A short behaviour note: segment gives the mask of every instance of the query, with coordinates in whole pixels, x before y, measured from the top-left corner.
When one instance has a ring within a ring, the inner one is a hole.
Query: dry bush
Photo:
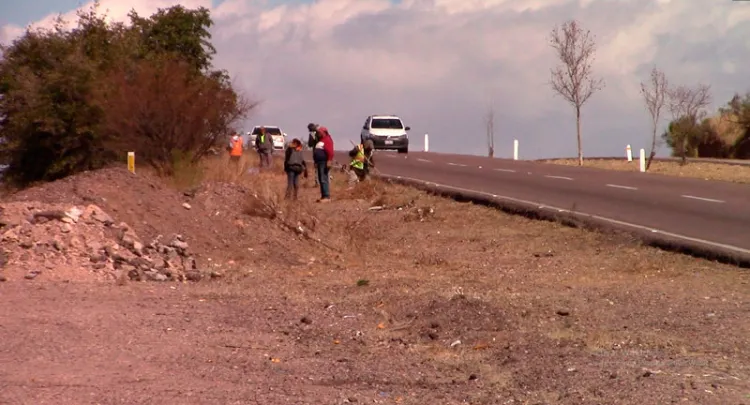
[[[337,199],[346,200],[350,200],[357,199],[373,201],[387,193],[387,184],[379,180],[371,178],[364,182],[355,183],[353,186],[348,186],[339,192]],[[346,176],[342,175],[340,182],[346,182]],[[374,203],[373,203],[373,205],[379,205]]]
[[[186,63],[175,60],[157,60],[140,62],[111,71],[103,81],[104,85],[96,92],[94,98],[105,112],[103,128],[108,135],[108,147],[114,150],[136,151],[139,160],[153,166],[162,174],[172,175],[175,160],[186,160],[197,165],[205,155],[231,132],[231,127],[256,106],[235,93],[231,87],[216,78],[196,75]]]

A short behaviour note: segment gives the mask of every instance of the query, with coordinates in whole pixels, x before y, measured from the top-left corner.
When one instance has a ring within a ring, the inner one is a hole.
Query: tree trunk
[[[578,158],[578,162],[579,166],[583,166],[583,155],[582,148],[581,125],[581,117],[580,106],[576,106],[576,114],[577,134],[577,138]]]
[[[652,136],[652,140],[650,153],[646,164],[646,171],[648,171],[651,165],[653,159],[655,155],[656,140],[657,134],[657,130],[656,123],[654,123],[653,131]]]

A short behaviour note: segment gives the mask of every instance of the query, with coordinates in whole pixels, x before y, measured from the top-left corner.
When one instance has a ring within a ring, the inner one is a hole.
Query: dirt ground
[[[750,183],[750,166],[744,165],[736,165],[709,163],[698,163],[692,162],[683,166],[678,162],[653,161],[649,169],[649,173],[655,173],[674,176],[696,178],[708,180],[717,180],[741,183]],[[613,160],[584,160],[584,166],[611,170],[630,171],[639,171],[639,162],[635,158],[633,162],[627,162],[627,159]],[[569,165],[578,165],[577,159],[553,159],[543,161],[546,163]]]
[[[92,277],[47,269],[32,280],[12,271],[0,285],[0,404],[335,404],[358,403],[413,404],[750,404],[750,275],[739,269],[640,246],[625,235],[594,233],[512,216],[484,207],[441,199],[410,189],[372,181],[348,190],[341,173],[334,174],[333,203],[318,204],[311,178],[304,183],[301,201],[289,205],[280,199],[285,181],[281,173],[242,176],[213,167],[198,186],[179,190],[146,173],[131,174],[120,168],[86,174],[5,197],[0,206],[25,202],[69,204],[93,200],[117,222],[125,221],[144,237],[179,232],[191,246],[201,268],[209,268],[220,276],[196,282],[119,282]]]

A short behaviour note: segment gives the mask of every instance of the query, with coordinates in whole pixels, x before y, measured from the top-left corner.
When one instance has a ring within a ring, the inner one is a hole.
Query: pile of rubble
[[[65,207],[58,205],[22,202],[6,203],[0,207],[0,246],[2,250],[0,279],[4,280],[15,275],[19,278],[31,279],[47,274],[54,279],[106,279],[122,281],[198,281],[205,275],[198,270],[195,258],[190,254],[188,245],[181,235],[172,235],[166,238],[160,235],[149,243],[144,243],[129,225],[123,222],[117,224],[109,215],[96,205]],[[214,278],[219,274],[211,274]]]

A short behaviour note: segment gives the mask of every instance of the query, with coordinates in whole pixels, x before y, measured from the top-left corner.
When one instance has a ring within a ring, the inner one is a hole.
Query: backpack
[[[292,149],[287,163],[288,169],[296,173],[302,173],[304,170],[304,157],[302,151],[294,149]]]

